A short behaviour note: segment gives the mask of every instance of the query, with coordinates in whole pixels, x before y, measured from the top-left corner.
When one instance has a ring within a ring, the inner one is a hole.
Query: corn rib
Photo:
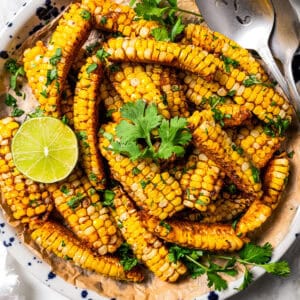
[[[289,163],[288,158],[286,153],[282,153],[282,154],[272,159],[268,165],[264,178],[264,194],[261,200],[257,199],[252,203],[247,211],[239,221],[236,228],[236,232],[243,235],[256,229],[262,226],[262,225],[271,215],[274,209],[278,206],[280,199],[288,178],[289,172]]]
[[[205,110],[201,112],[195,111],[193,115],[189,119],[189,125],[192,130],[193,140],[196,147],[216,163],[226,174],[239,189],[255,198],[260,198],[262,193],[260,179],[258,174],[254,174],[255,170],[248,159],[233,148],[231,139],[229,137],[219,124],[215,122],[212,111]]]
[[[120,225],[120,229],[126,242],[130,245],[134,253],[137,257],[140,260],[158,277],[162,280],[170,282],[176,281],[180,275],[186,273],[186,267],[180,262],[172,263],[169,259],[169,252],[166,246],[154,235],[146,230],[133,204],[123,191],[119,188],[115,188],[113,191],[115,192],[114,203],[115,208],[112,212],[116,220]]]
[[[79,169],[75,169],[71,175],[64,181],[60,183],[58,187],[50,185],[49,189],[54,200],[56,209],[64,218],[66,222],[76,236],[87,244],[91,248],[96,250],[101,255],[115,252],[122,242],[121,236],[116,224],[110,215],[108,208],[103,206],[100,200],[100,197],[92,186],[87,177],[83,175]]]
[[[45,222],[31,232],[31,237],[40,248],[47,251],[48,253],[52,253],[61,258],[71,260],[75,265],[84,269],[90,270],[100,274],[114,278],[118,280],[124,280],[128,281],[139,282],[143,280],[143,275],[138,268],[129,271],[125,271],[118,258],[110,256],[98,256],[88,249],[71,234],[67,229],[56,223],[52,222]]]
[[[53,202],[50,194],[45,184],[37,183],[25,177],[17,169],[13,161],[11,150],[11,145],[12,139],[19,127],[19,125],[12,117],[8,117],[0,120],[0,184],[3,200],[10,210],[15,220],[20,220],[21,223],[27,223],[34,218],[41,218],[46,219],[51,211],[53,210]]]
[[[238,237],[231,226],[226,224],[202,224],[194,222],[177,220],[170,219],[161,223],[159,219],[150,216],[143,212],[141,212],[141,218],[148,230],[161,238],[165,241],[175,243],[181,246],[210,251],[235,251],[240,249],[244,244],[243,240]]]
[[[102,161],[97,144],[98,116],[99,113],[98,108],[100,98],[98,96],[98,91],[103,75],[102,63],[98,57],[95,55],[88,58],[86,62],[82,67],[78,77],[79,79],[76,85],[74,101],[74,128],[79,140],[81,156],[81,161],[86,174],[95,188],[102,191],[105,187],[105,174]]]
[[[29,85],[32,89],[33,93],[40,104],[41,109],[48,115],[55,117],[61,117],[60,97],[63,90],[66,78],[74,58],[91,29],[91,20],[84,17],[87,12],[77,3],[71,5],[69,9],[60,20],[58,25],[51,37],[49,44],[46,49],[41,41],[38,41],[33,48],[25,50],[23,62]]]

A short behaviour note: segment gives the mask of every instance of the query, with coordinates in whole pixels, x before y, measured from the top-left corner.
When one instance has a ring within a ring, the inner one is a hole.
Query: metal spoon
[[[287,96],[289,95],[287,84],[274,59],[268,45],[269,37],[273,27],[274,21],[274,11],[271,3],[267,0],[211,0],[196,0],[196,3],[207,24],[214,30],[222,33],[235,41],[245,48],[249,49],[256,50],[267,65],[270,71]]]
[[[300,21],[300,1],[298,0],[290,0],[290,2],[294,9],[298,17],[299,23]]]
[[[289,1],[276,0],[272,0],[275,11],[276,17],[275,25],[273,33],[271,37],[270,42],[271,48],[274,55],[277,59],[281,61],[283,68],[284,74],[288,84],[290,91],[291,98],[295,101],[300,102],[300,96],[298,92],[295,84],[295,80],[293,76],[292,65],[293,58],[296,51],[299,45],[299,36],[300,24],[297,16]]]

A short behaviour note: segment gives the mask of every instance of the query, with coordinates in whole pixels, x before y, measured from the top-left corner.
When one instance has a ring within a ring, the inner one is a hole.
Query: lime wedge
[[[27,120],[21,126],[15,135],[12,141],[12,154],[15,165],[18,170],[27,177],[35,181],[46,183],[51,183],[59,181],[67,177],[74,168],[78,159],[78,147],[76,135],[68,126],[58,119],[50,117],[40,117]]]

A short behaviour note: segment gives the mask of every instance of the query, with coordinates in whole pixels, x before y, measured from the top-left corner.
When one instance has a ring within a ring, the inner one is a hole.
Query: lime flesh
[[[78,159],[78,147],[76,135],[71,128],[58,119],[50,117],[39,117],[30,119],[23,123],[12,140],[12,154],[15,165],[18,170],[27,177],[35,181],[46,183],[51,183],[59,181],[67,177],[75,167]]]

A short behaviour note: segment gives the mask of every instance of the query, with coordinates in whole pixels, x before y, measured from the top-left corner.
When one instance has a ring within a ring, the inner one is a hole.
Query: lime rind
[[[78,146],[76,136],[72,129],[58,119],[50,117],[40,117],[36,118],[30,119],[23,123],[14,137],[12,143],[12,153],[14,162],[18,170],[27,177],[35,181],[46,183],[53,183],[65,179],[72,171],[76,165],[78,158]]]

